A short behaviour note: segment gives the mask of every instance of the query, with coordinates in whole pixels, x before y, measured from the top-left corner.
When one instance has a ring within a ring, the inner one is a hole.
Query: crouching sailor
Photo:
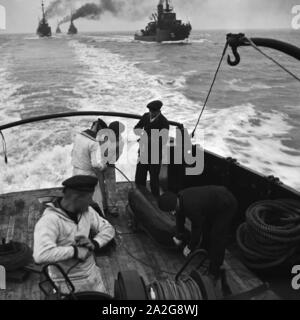
[[[68,275],[75,287],[76,292],[85,291],[96,291],[108,293],[103,283],[100,269],[96,264],[93,253],[108,244],[115,237],[115,230],[111,224],[106,220],[100,217],[98,213],[90,206],[95,187],[98,182],[97,177],[85,176],[81,175],[70,178],[63,182],[64,189],[62,198],[58,198],[53,202],[48,204],[42,216],[35,226],[34,235],[34,252],[33,254],[35,262],[39,264],[54,263],[58,263]],[[49,272],[50,276],[59,287],[63,293],[68,292],[64,282],[56,269],[49,266]]]
[[[178,195],[168,192],[162,195],[159,199],[159,208],[164,211],[169,211],[176,215],[176,226],[177,232],[173,239],[174,243],[179,246],[183,244],[184,237],[184,228],[186,217],[191,221],[191,240],[184,248],[183,254],[187,256],[195,249],[200,246],[208,251],[210,263],[208,272],[211,276],[216,279],[220,277],[220,268],[224,261],[226,242],[232,219],[237,210],[237,201],[229,190],[222,186],[205,186],[201,187],[194,187],[185,189],[179,192]]]

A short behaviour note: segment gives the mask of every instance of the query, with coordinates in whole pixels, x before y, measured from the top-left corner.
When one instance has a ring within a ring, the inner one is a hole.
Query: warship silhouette
[[[76,27],[73,22],[73,20],[71,20],[71,23],[69,27],[68,32],[69,35],[73,35],[78,33],[78,29]]]
[[[52,35],[51,28],[48,23],[46,19],[44,8],[44,4],[43,0],[42,1],[42,18],[39,22],[39,24],[37,30],[37,35],[40,37],[50,37]]]
[[[184,23],[180,20],[177,20],[173,7],[171,7],[169,0],[160,0],[160,1],[157,7],[157,13],[152,14],[153,21],[149,22],[145,29],[143,29],[138,32],[134,35],[135,40],[151,42],[176,41],[183,40],[189,37],[192,28],[190,23]]]
[[[56,34],[61,34],[62,32],[60,28],[60,27],[59,23],[56,30]]]

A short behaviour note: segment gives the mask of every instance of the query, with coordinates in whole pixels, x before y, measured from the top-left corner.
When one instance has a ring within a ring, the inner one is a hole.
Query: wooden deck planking
[[[0,219],[0,239],[1,243],[3,238],[4,239],[6,240],[7,230],[9,222],[9,220],[10,216],[5,214],[5,211],[3,210],[1,210]]]
[[[259,279],[240,262],[232,252],[227,251],[226,253],[224,265],[226,270],[227,280],[230,287],[233,293],[240,293],[245,292],[258,287],[264,283]],[[262,299],[267,300],[272,299],[279,299],[279,297],[275,295],[275,293],[270,290],[268,290],[252,298],[255,299]]]
[[[114,286],[114,279],[116,279],[116,275],[119,268],[115,263],[115,261],[113,261],[107,256],[102,256],[100,257],[96,257],[96,261],[101,270],[101,271],[103,282],[110,295],[113,295],[114,291],[113,292]]]
[[[6,243],[8,243],[14,239],[15,220],[16,220],[15,216],[10,216],[9,218],[8,227],[7,225],[6,239]]]
[[[144,279],[147,285],[156,279],[161,280],[166,278],[173,279],[176,274],[185,261],[185,259],[180,252],[170,252],[157,246],[147,235],[142,232],[134,233],[128,228],[128,218],[125,212],[125,205],[127,202],[128,185],[122,183],[117,185],[116,194],[115,196],[120,209],[120,214],[118,218],[112,217],[108,218],[121,234],[117,239],[117,246],[108,253],[97,257],[97,262],[102,269],[104,282],[110,293],[113,295],[114,281],[117,277],[117,273],[122,270],[136,270]],[[41,190],[39,191],[13,194],[5,196],[0,196],[0,234],[17,241],[25,242],[32,247],[33,243],[33,232],[35,224],[41,214],[40,207],[37,198],[42,196],[58,194],[60,190]],[[262,284],[251,272],[241,264],[235,256],[227,252],[225,264],[229,285],[234,294],[250,290]],[[0,292],[0,299],[12,300],[21,299],[39,299],[43,298],[38,286],[40,279],[40,275],[36,274],[31,274],[27,281],[22,284],[16,284],[8,283],[6,292]],[[266,299],[276,299],[277,297],[271,292],[266,292],[255,298]],[[127,249],[134,256],[155,268],[149,267],[134,259],[128,254]],[[118,238],[121,238],[125,246],[121,246]],[[165,270],[174,274],[167,274],[158,270]],[[17,196],[21,201],[17,202],[15,200]],[[25,206],[22,209],[22,200]],[[197,264],[197,258],[196,261],[193,266]]]
[[[128,244],[131,244],[125,249],[130,250],[130,251],[133,256],[131,258],[126,250],[126,254],[128,255],[128,259],[129,259],[135,262],[135,269],[143,278],[145,282],[151,281],[149,280],[153,278],[154,273],[152,269],[148,266],[144,264],[144,262],[148,263],[151,262],[148,255],[144,251],[140,241],[141,240],[137,238],[135,234],[129,235],[129,234],[124,236],[124,242],[124,246]],[[139,257],[137,258],[139,259],[135,261],[133,257]]]

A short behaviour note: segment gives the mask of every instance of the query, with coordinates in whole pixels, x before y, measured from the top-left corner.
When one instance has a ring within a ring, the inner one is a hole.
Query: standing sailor
[[[106,220],[100,217],[93,208],[89,206],[91,202],[94,189],[98,182],[97,178],[89,176],[75,176],[63,182],[64,189],[62,198],[58,198],[53,202],[47,204],[42,216],[35,226],[34,235],[34,249],[33,255],[35,262],[39,264],[58,263],[68,275],[75,288],[76,292],[85,291],[96,291],[107,293],[101,277],[101,270],[96,264],[93,252],[98,250],[110,242],[115,237],[115,231],[111,224]],[[50,276],[63,293],[68,292],[65,281],[64,281],[56,268],[49,266],[49,272]]]
[[[99,131],[103,129],[107,128],[107,124],[103,120],[99,119],[93,122],[91,129],[89,129],[77,134],[75,138],[72,153],[73,175],[87,175],[97,177],[106,167],[101,158],[100,145],[96,138]],[[103,197],[99,182],[96,187],[94,192],[93,199],[103,212]]]
[[[160,111],[163,105],[161,101],[157,100],[149,103],[147,106],[149,113],[145,113],[134,129],[135,134],[141,136],[139,143],[139,158],[136,169],[135,182],[137,185],[146,186],[147,174],[149,170],[150,176],[150,185],[152,193],[156,197],[160,195],[159,182],[159,176],[162,160],[162,150],[168,141],[169,123]],[[160,137],[156,134],[161,134],[161,137]],[[153,161],[154,157],[156,161]]]

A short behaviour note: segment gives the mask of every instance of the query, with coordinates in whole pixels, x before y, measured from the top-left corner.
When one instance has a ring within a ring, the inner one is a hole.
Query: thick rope
[[[226,42],[222,55],[220,60],[216,71],[211,85],[208,93],[206,98],[201,112],[195,127],[193,131],[191,136],[194,137],[194,135],[201,118],[206,106],[211,93],[216,80],[218,74],[223,60],[227,50],[228,46],[228,42]]]
[[[171,280],[167,279],[163,281],[155,281],[150,285],[150,289],[154,294],[156,300],[203,300],[203,296],[199,286],[194,279],[190,277],[187,277],[183,279],[176,282]]]
[[[253,48],[259,52],[264,56],[270,60],[282,69],[289,74],[294,78],[300,82],[300,78],[293,73],[285,67],[282,65],[277,61],[276,60],[265,53],[257,46],[255,44],[251,39],[247,38],[246,39]]]
[[[25,243],[15,242],[12,241],[11,243],[0,245],[0,265],[4,266],[7,271],[12,271],[23,268],[24,267],[31,261],[32,257],[32,251]]]
[[[300,240],[300,223],[299,219],[300,213],[300,201],[294,201],[288,200],[269,200],[257,202],[251,205],[246,212],[246,221],[237,229],[237,243],[241,251],[247,266],[254,269],[266,269],[279,266],[288,262],[290,258],[294,256],[299,246]]]

